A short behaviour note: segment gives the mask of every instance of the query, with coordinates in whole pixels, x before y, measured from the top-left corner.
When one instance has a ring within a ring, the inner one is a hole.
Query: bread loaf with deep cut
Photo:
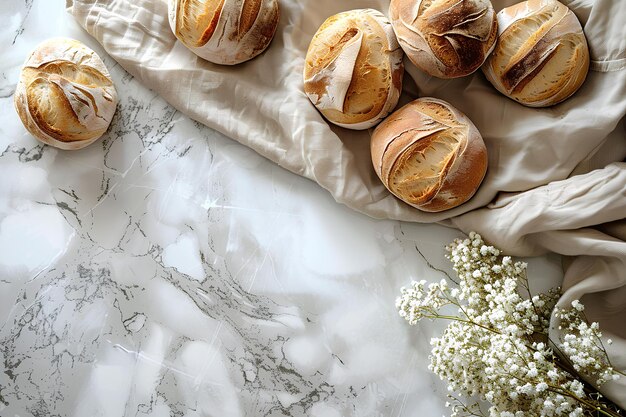
[[[504,9],[498,13],[499,31],[498,41],[495,49],[482,68],[487,79],[502,93],[510,98],[530,107],[546,107],[560,103],[575,93],[582,85],[588,72],[590,62],[588,45],[580,23],[572,11],[566,6],[555,0],[529,0]]]
[[[402,63],[403,53],[398,44],[390,23],[382,13],[372,9],[361,9],[340,13],[330,17],[324,22],[312,39],[306,56],[304,68],[304,90],[309,99],[330,122],[343,127],[358,130],[367,129],[377,124],[394,109],[400,96],[404,68]]]
[[[496,15],[490,0],[392,0],[389,9],[389,16],[401,47],[413,64],[431,76],[445,79],[462,77],[471,74],[480,67],[495,45],[497,34]]]
[[[481,135],[469,118],[445,101],[433,98],[420,98],[410,103],[393,113],[374,130],[371,141],[371,156],[375,172],[390,192],[405,202],[423,211],[438,212],[454,208],[468,201],[478,189],[486,173],[488,163],[487,150]]]
[[[33,51],[24,64],[14,96],[14,104],[21,121],[31,134],[44,143],[64,150],[76,150],[91,144],[106,132],[115,112],[118,100],[117,92],[106,66],[95,52],[79,41],[63,38],[55,38],[42,43]]]
[[[279,19],[279,5],[278,0],[168,0],[169,8],[169,22],[172,30],[177,39],[198,56],[213,63],[224,65],[235,65],[249,60],[261,54],[270,44],[275,34]]]

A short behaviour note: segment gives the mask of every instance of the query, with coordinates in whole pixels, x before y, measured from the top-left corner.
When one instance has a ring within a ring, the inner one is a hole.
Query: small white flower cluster
[[[489,415],[494,417],[553,416],[581,417],[593,404],[586,394],[583,383],[566,371],[550,346],[547,334],[550,316],[558,297],[558,289],[531,297],[526,276],[526,264],[512,261],[511,257],[501,257],[498,249],[486,245],[480,235],[471,232],[468,240],[457,240],[446,249],[460,279],[459,288],[450,288],[445,280],[427,286],[425,281],[413,282],[410,288],[403,288],[396,304],[401,315],[412,325],[424,318],[452,320],[441,337],[432,339],[431,370],[449,383],[449,390],[466,396],[477,396],[491,404]],[[597,324],[587,325],[580,317],[564,312],[563,322],[574,336],[566,339],[562,347],[568,356],[577,354],[574,365],[589,373],[591,366],[600,383],[613,378],[614,372],[607,364],[606,352],[596,350],[598,337]],[[452,410],[452,416],[479,415],[460,402]],[[443,306],[456,306],[459,315],[446,315],[441,312]],[[519,289],[526,289],[528,299],[520,294]]]
[[[442,295],[448,292],[458,295],[458,289],[450,290],[447,281],[443,280],[441,282],[431,284],[426,288],[427,281],[423,280],[418,282],[412,282],[411,288],[401,288],[401,297],[396,301],[400,316],[404,318],[412,325],[416,324],[419,320],[425,317],[430,317],[438,312],[444,306],[451,303]]]
[[[563,340],[557,341],[557,345],[576,372],[582,373],[589,378],[595,378],[595,383],[598,387],[608,381],[616,380],[620,377],[607,359],[606,352],[601,339],[602,335],[597,322],[589,324],[584,317],[584,306],[578,300],[574,300],[570,309],[556,309],[555,314],[560,320],[560,329],[565,330]],[[606,343],[611,344],[611,338]]]

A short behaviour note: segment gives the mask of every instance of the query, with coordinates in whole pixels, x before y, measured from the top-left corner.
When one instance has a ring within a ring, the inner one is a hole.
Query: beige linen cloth
[[[174,38],[168,25],[166,0],[67,0],[69,12],[126,70],[157,92],[181,112],[249,147],[288,170],[311,179],[329,191],[337,201],[372,217],[421,222],[440,222],[467,231],[474,230],[512,255],[529,256],[551,251],[568,256],[561,305],[582,298],[591,319],[600,321],[605,334],[615,341],[609,349],[613,365],[626,371],[626,170],[626,124],[626,0],[563,0],[580,18],[590,45],[592,61],[590,74],[581,89],[568,101],[547,109],[529,109],[500,95],[480,73],[457,80],[439,80],[426,76],[407,61],[403,102],[419,96],[432,96],[447,100],[471,118],[485,139],[489,153],[489,171],[479,191],[467,204],[441,214],[423,213],[390,196],[376,176],[370,163],[369,142],[371,131],[354,132],[328,125],[302,92],[303,61],[309,41],[321,23],[332,14],[351,9],[372,7],[387,13],[389,0],[281,0],[281,22],[270,49],[256,59],[235,67],[221,67],[199,59]],[[626,377],[604,386],[602,391],[621,406],[626,408]],[[492,0],[497,11],[517,2],[513,0]],[[552,336],[559,337],[556,322]]]

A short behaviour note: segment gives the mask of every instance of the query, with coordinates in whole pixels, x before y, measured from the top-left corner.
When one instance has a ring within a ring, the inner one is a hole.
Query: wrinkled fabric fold
[[[375,8],[387,14],[389,0],[282,0],[280,24],[269,50],[253,60],[234,67],[223,67],[202,61],[176,40],[168,25],[166,0],[67,0],[69,11],[119,64],[183,113],[241,143],[292,172],[311,179],[330,192],[335,200],[371,217],[430,223],[439,222],[467,231],[474,230],[511,255],[530,256],[552,251],[568,257],[560,306],[580,298],[588,307],[588,318],[599,321],[606,335],[616,341],[609,349],[614,366],[626,371],[626,239],[626,134],[624,119],[626,112],[626,1],[602,0],[562,0],[579,17],[590,45],[592,69],[581,89],[564,103],[545,109],[529,109],[499,94],[479,71],[470,76],[452,80],[432,79],[406,61],[405,89],[400,105],[418,96],[432,96],[447,101],[467,115],[481,132],[489,152],[489,169],[481,188],[469,202],[443,213],[423,213],[403,203],[390,194],[377,178],[371,163],[369,145],[371,131],[355,132],[329,125],[309,101],[302,89],[302,71],[308,43],[321,23],[332,14],[356,8]],[[621,406],[626,408],[626,378],[605,385],[601,391]],[[496,12],[518,0],[493,0]],[[556,324],[552,336],[560,337]]]

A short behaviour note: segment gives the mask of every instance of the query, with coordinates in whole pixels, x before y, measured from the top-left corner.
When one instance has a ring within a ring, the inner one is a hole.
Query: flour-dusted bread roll
[[[389,15],[400,45],[410,60],[419,68],[431,76],[445,79],[463,77],[476,71],[483,63],[493,48],[497,38],[497,26],[496,15],[490,0],[392,0],[390,4]]]
[[[504,9],[498,13],[499,38],[495,49],[483,67],[483,71],[489,81],[503,94],[527,106],[534,107],[544,107],[556,104],[566,99],[576,92],[585,80],[589,67],[589,50],[582,28],[577,18],[569,8],[555,0],[529,0]]]
[[[169,6],[169,22],[174,35],[188,48],[198,56],[213,63],[224,65],[234,65],[250,60],[263,52],[269,45],[275,34],[279,19],[279,7],[278,0],[168,0]]]
[[[59,38],[49,40],[39,45],[26,60],[14,95],[14,104],[23,124],[31,134],[44,143],[64,150],[74,150],[82,148],[92,143],[105,133],[114,115],[118,99],[116,90],[105,65],[95,52],[80,42],[72,39]]]
[[[421,210],[429,212],[438,212],[456,207],[470,199],[478,189],[486,173],[488,161],[486,147],[479,132],[471,121],[462,113],[446,102],[435,98],[420,98],[406,105],[392,114],[375,129],[371,141],[371,153],[374,169],[385,186],[396,196],[407,203]]]
[[[382,13],[372,9],[361,9],[340,13],[330,17],[324,22],[312,39],[306,57],[304,69],[304,91],[315,106],[329,121],[343,127],[358,130],[370,128],[379,122],[394,109],[397,104],[402,87],[402,78],[404,69],[402,61],[403,53],[397,42],[390,23]]]

